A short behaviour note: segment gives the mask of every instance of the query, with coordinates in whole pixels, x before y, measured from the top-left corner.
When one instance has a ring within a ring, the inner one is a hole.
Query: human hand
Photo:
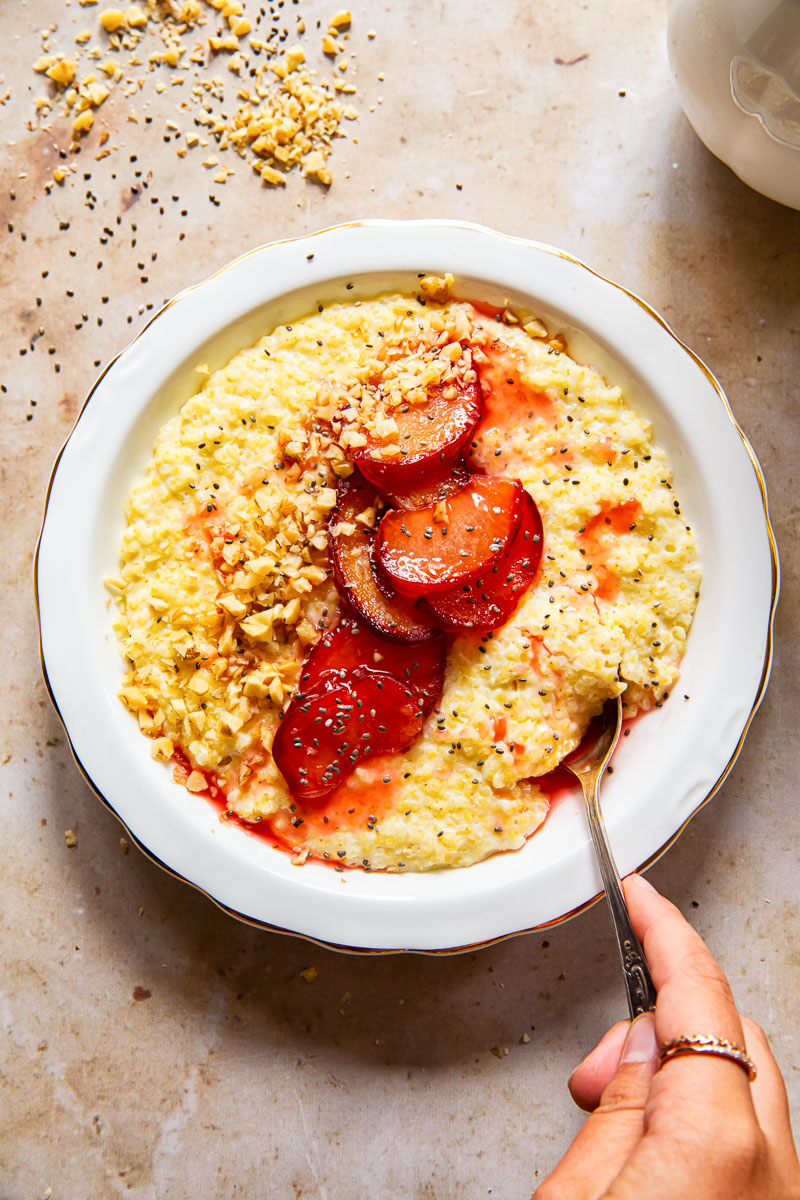
[[[703,942],[679,912],[644,879],[635,875],[626,878],[624,887],[634,929],[642,942],[658,993],[656,1011],[614,1026],[573,1074],[568,1084],[574,1100],[591,1114],[557,1167],[535,1192],[535,1200],[800,1200],[800,1168],[792,1137],[785,1086],[762,1029],[738,1013],[727,980]],[[658,1046],[681,1036],[699,1034],[723,1038],[746,1050],[759,1072],[752,1085],[743,1066],[722,1057],[692,1053],[669,1059],[658,1069]]]

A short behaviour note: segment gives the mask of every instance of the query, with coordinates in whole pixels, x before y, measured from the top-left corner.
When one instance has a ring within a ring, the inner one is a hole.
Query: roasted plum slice
[[[381,637],[355,617],[344,616],[332,629],[325,631],[312,648],[303,666],[299,684],[301,691],[306,691],[315,686],[322,677],[361,667],[385,671],[404,683],[413,684],[421,695],[426,717],[437,703],[443,690],[446,660],[447,640],[442,634],[412,647]]]
[[[391,510],[381,519],[377,539],[377,561],[397,591],[415,597],[451,589],[469,582],[489,570],[509,549],[520,522],[524,491],[519,481],[490,476],[473,476],[463,488],[447,499],[422,509],[413,511]]]
[[[335,584],[340,595],[375,632],[393,640],[407,643],[418,642],[434,637],[437,631],[429,615],[416,612],[413,602],[395,592],[388,581],[379,580],[376,573],[375,554],[375,526],[379,496],[374,485],[356,473],[339,484],[336,504],[329,521],[329,549]]]
[[[518,530],[508,551],[489,570],[470,582],[454,589],[430,596],[427,602],[438,626],[445,630],[484,632],[499,628],[509,619],[536,575],[542,554],[543,534],[541,518],[534,500],[525,491],[522,502],[522,514]]]
[[[472,474],[463,460],[459,459],[444,474],[433,476],[426,482],[411,488],[394,487],[384,493],[387,503],[395,507],[410,511],[434,505],[461,490],[469,480]]]
[[[458,380],[431,388],[426,399],[418,404],[404,404],[392,409],[388,415],[394,418],[398,429],[397,439],[391,441],[368,434],[368,444],[355,452],[353,458],[364,476],[385,492],[395,488],[406,491],[444,473],[459,456],[482,417],[482,394],[477,379],[471,382]],[[399,451],[392,457],[382,455],[393,448]]]
[[[317,800],[332,791],[359,765],[375,755],[401,752],[409,747],[421,730],[425,716],[422,696],[417,689],[384,671],[359,667],[343,670],[337,675],[327,675],[308,691],[296,694],[273,738],[272,755],[292,794],[300,800]]]

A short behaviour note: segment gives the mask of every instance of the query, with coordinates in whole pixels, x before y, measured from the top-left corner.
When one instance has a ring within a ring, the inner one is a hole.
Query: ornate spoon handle
[[[631,1018],[655,1008],[656,992],[640,943],[632,928],[618,872],[608,840],[599,803],[598,791],[599,779],[581,780],[585,794],[588,820],[614,926],[621,957],[629,1010]]]

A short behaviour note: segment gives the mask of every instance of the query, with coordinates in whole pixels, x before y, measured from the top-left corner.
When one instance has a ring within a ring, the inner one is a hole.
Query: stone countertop
[[[5,48],[1,217],[3,467],[9,585],[3,589],[3,912],[0,1191],[7,1200],[258,1196],[315,1200],[469,1196],[524,1200],[559,1157],[582,1120],[566,1093],[566,1076],[625,1007],[607,916],[601,905],[567,925],[456,957],[352,957],[238,923],[132,849],[122,854],[118,821],[96,801],[75,766],[41,679],[30,571],[49,472],[92,380],[166,298],[255,244],[359,217],[453,216],[558,245],[649,300],[717,374],[765,469],[784,574],[772,682],[734,771],[650,875],[691,919],[725,967],[741,1007],[767,1028],[795,1105],[800,1095],[796,865],[800,848],[792,745],[797,721],[798,572],[796,482],[800,216],[751,192],[703,148],[682,116],[666,64],[663,6],[612,0],[602,6],[559,2],[355,4],[347,53],[359,116],[333,150],[330,190],[291,173],[284,189],[268,189],[230,152],[227,183],[214,183],[201,147],[181,158],[168,119],[193,128],[168,68],[148,73],[130,98],[121,84],[99,110],[77,158],[69,152],[70,120],[53,113],[41,129],[26,128],[44,81],[30,71],[49,24],[53,49],[68,50],[82,28],[98,29],[98,9],[56,0],[23,1],[0,15]],[[318,41],[336,4],[274,4],[279,29],[305,19],[308,62],[323,67]],[[54,168],[66,162],[77,169],[47,193]],[[235,82],[219,57],[207,70]]]

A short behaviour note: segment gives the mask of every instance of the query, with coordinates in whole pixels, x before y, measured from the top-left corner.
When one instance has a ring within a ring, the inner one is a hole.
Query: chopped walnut
[[[420,291],[426,298],[442,304],[451,298],[454,279],[450,272],[443,276],[431,275],[424,276],[419,282]]]

